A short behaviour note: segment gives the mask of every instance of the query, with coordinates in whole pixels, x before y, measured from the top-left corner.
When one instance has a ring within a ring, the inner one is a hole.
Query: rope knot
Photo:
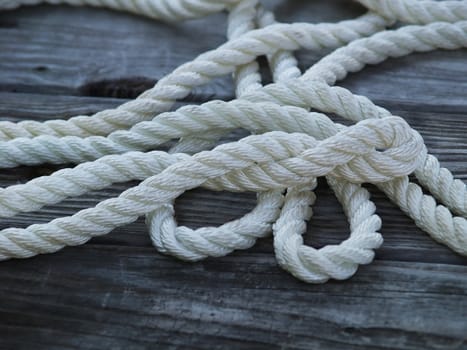
[[[359,264],[370,263],[374,255],[373,250],[381,245],[382,239],[377,231],[382,223],[374,213],[375,207],[369,200],[369,195],[358,183],[386,181],[394,177],[408,175],[418,167],[426,152],[422,137],[400,117],[387,117],[380,120],[366,120],[343,130],[323,141],[318,141],[309,135],[298,133],[273,132],[247,137],[238,142],[219,146],[212,151],[198,153],[185,163],[176,164],[175,169],[167,168],[167,173],[175,172],[180,177],[176,180],[179,185],[189,183],[193,176],[206,187],[216,190],[245,191],[261,191],[258,195],[258,204],[250,214],[216,228],[209,227],[193,230],[183,226],[178,227],[174,217],[173,201],[163,204],[147,215],[147,222],[153,244],[161,252],[189,261],[196,261],[210,256],[214,257],[226,255],[235,249],[243,249],[251,247],[257,238],[262,237],[273,229],[276,256],[280,265],[298,277],[310,282],[322,282],[330,278],[343,279],[353,275]],[[352,224],[352,232],[349,239],[337,246],[328,246],[319,250],[304,246],[301,236],[306,230],[305,222],[311,215],[310,207],[314,201],[313,191],[318,176],[325,176],[342,203],[352,202],[352,210],[347,213]],[[358,212],[366,213],[357,219],[352,217]],[[282,191],[289,187],[284,199]],[[182,174],[178,169],[186,169]]]

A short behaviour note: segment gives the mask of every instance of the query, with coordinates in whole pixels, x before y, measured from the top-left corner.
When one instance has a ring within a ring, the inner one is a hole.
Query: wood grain
[[[67,248],[56,254],[0,263],[0,349],[231,349],[467,349],[467,259],[436,243],[421,231],[377,190],[369,186],[383,222],[384,245],[378,249],[375,263],[361,268],[351,280],[315,285],[301,283],[280,269],[274,259],[271,238],[260,239],[254,248],[222,258],[189,264],[158,254],[151,245],[142,219],[79,247]],[[224,42],[225,15],[221,14],[179,25],[168,25],[112,11],[60,6],[35,6],[0,14],[0,118],[9,120],[66,118],[78,114],[89,114],[118,105],[135,96],[179,65]],[[404,118],[423,135],[430,151],[461,179],[467,179],[467,110],[466,49],[451,52],[440,51],[390,60],[347,77],[341,85],[366,96]],[[255,205],[254,193],[235,194],[197,189],[183,195],[176,201],[177,221],[190,227],[217,225],[245,214]],[[339,205],[324,181],[319,181],[318,200],[305,239],[307,243],[317,247],[341,241],[348,233],[347,223]],[[363,10],[345,1],[277,1],[267,1],[282,21],[335,21],[356,16]],[[73,213],[119,193],[135,183],[119,184],[31,213],[0,221],[0,228],[13,226],[22,227]],[[232,99],[232,80],[226,76],[196,90],[182,104],[217,98]],[[59,167],[39,166],[0,171],[0,186],[4,187],[50,173]],[[310,67],[323,53],[299,51],[302,68]],[[225,140],[234,140],[245,134],[237,130]]]

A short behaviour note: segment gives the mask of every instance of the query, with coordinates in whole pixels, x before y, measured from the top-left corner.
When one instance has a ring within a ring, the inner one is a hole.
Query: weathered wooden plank
[[[78,115],[90,115],[104,109],[114,108],[128,100],[117,98],[106,98],[60,95],[36,94],[28,93],[6,92],[0,92],[0,119],[18,122],[24,120],[34,120],[43,121],[51,119],[66,119]]]
[[[195,58],[198,54],[217,47],[225,41],[225,14],[212,15],[204,19],[169,25],[127,14],[100,9],[80,8],[71,8],[64,6],[36,6],[21,8],[17,10],[0,13],[0,90],[9,91],[61,94],[100,95],[105,92],[110,96],[133,97],[139,91],[150,87],[159,79],[183,63]],[[311,2],[296,2],[292,5],[285,5],[276,0],[268,2],[270,8],[275,9],[280,20],[287,22],[294,20],[333,21],[354,17],[363,11],[356,5],[349,6],[342,0],[321,5]],[[194,99],[203,100],[213,96],[220,98],[231,98],[233,90],[230,78],[221,78],[205,87],[197,89],[193,92]],[[129,87],[134,80],[139,89]]]
[[[379,262],[364,268],[349,282],[334,282],[316,286],[300,283],[280,270],[271,255],[238,253],[230,257],[193,264],[186,264],[156,255],[147,250],[122,247],[94,248],[88,245],[85,249],[71,248],[67,252],[26,261],[1,263],[0,270],[2,282],[0,287],[2,322],[0,333],[2,341],[16,349],[27,348],[33,340],[36,347],[93,349],[99,347],[123,349],[128,347],[142,349],[158,343],[161,347],[206,349],[232,347],[244,349],[307,349],[314,348],[337,349],[394,349],[437,348],[464,349],[466,344],[465,319],[467,315],[466,280],[467,267],[414,263],[410,265],[392,262]]]
[[[101,9],[77,8],[70,8],[59,6],[41,6],[30,8],[25,8],[0,14],[0,21],[10,23],[5,27],[0,27],[0,65],[2,90],[65,94],[101,94],[94,87],[106,79],[108,88],[116,94],[120,87],[128,90],[127,83],[118,83],[119,79],[144,77],[146,88],[181,64],[196,57],[200,53],[216,47],[224,41],[225,26],[222,14],[211,16],[210,20],[214,27],[206,33],[201,21],[192,21],[179,25],[169,25],[130,15]],[[217,89],[218,91],[227,90],[225,79]],[[209,96],[213,93],[209,88],[203,91]]]
[[[216,47],[224,41],[223,31],[218,29],[225,27],[225,16],[219,15],[175,25],[169,25],[130,15],[103,10],[49,6],[38,6],[0,14],[0,48],[0,90],[65,94],[100,95],[126,97],[133,97],[181,64],[192,59],[202,52]],[[466,72],[464,50],[449,52],[441,51],[425,54],[418,54],[391,60],[377,66],[365,68],[365,86],[357,83],[359,74],[354,75],[343,84],[354,91],[379,100],[392,100],[396,102],[427,103],[440,107],[446,104],[464,104],[467,85],[462,79]],[[339,2],[331,2],[324,7],[308,1],[305,5],[282,6],[271,2],[281,20],[290,21],[299,18],[318,22],[322,20],[334,21],[355,16],[361,12],[355,7],[338,6]],[[222,78],[205,87],[196,89],[192,97],[196,100],[205,100],[213,96],[220,98],[231,98],[233,89],[229,78]],[[304,69],[320,58],[322,53],[302,52],[298,55]],[[123,33],[111,35],[109,28]]]
[[[429,110],[439,112],[452,112],[465,113],[467,86],[467,82],[464,78],[467,74],[467,68],[465,61],[467,54],[467,49],[451,51],[440,50],[427,53],[419,53],[395,59],[389,59],[381,64],[367,67],[361,72],[350,75],[341,85],[348,88],[356,93],[364,95],[375,101],[390,101],[395,104],[411,105],[414,111],[421,110]]]

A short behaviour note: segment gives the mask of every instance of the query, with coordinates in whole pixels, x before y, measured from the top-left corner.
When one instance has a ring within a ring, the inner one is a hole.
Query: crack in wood
[[[133,99],[135,98],[145,91],[153,87],[157,83],[157,79],[151,79],[144,77],[127,77],[125,78],[107,79],[88,82],[81,86],[79,90],[80,95],[94,97],[107,97],[116,98]]]

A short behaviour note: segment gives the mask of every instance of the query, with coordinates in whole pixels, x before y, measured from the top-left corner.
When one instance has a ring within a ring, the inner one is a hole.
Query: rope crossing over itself
[[[68,245],[78,245],[145,215],[152,242],[159,252],[190,261],[223,256],[235,250],[250,248],[257,239],[273,233],[275,255],[280,266],[301,280],[312,283],[352,277],[360,264],[369,264],[383,240],[378,231],[382,226],[368,191],[360,184],[373,183],[434,239],[460,254],[467,255],[467,187],[428,153],[421,136],[402,119],[364,97],[334,85],[349,73],[361,70],[368,64],[377,64],[388,58],[440,49],[454,50],[467,47],[467,1],[397,0],[355,0],[368,9],[368,13],[355,19],[334,23],[277,23],[273,15],[256,0],[6,0],[0,2],[0,11],[40,3],[96,6],[129,12],[171,22],[197,18],[221,11],[228,11],[227,42],[179,67],[137,98],[114,109],[105,110],[90,116],[76,116],[67,120],[0,122],[0,168],[28,165],[73,163],[78,165],[21,184],[0,189],[0,217],[7,218],[120,182],[143,180],[139,185],[70,216],[23,228],[7,228],[0,231],[0,260],[31,257],[38,254],[54,252]],[[199,186],[218,191],[253,191],[257,193],[257,205],[249,214],[217,227],[205,227],[195,230],[176,225],[173,201],[185,191]],[[303,237],[315,198],[314,190],[319,176],[324,176],[341,204],[350,224],[350,237],[341,243],[317,249],[304,245]],[[194,88],[226,74],[234,74],[236,99],[228,102],[215,100],[170,111],[175,101],[186,97]],[[300,48],[310,50],[328,49],[332,52],[302,73],[292,52]],[[222,136],[240,127],[253,135],[212,148]],[[257,57],[266,55],[274,82],[263,87]],[[333,122],[325,113],[336,114],[352,122],[349,127]],[[156,151],[157,147],[171,140],[179,140],[168,152]],[[418,184],[408,178],[414,173]],[[389,29],[397,22],[397,29]]]

